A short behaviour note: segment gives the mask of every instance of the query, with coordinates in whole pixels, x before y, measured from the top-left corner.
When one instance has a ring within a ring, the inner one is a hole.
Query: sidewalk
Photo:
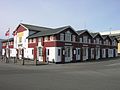
[[[32,60],[24,59],[24,63],[22,59],[18,59],[12,58],[8,59],[8,61],[6,62],[6,60],[4,59],[2,59],[1,55],[0,58],[0,62],[5,63],[11,63],[15,64],[26,65],[36,65],[34,62],[34,60]],[[37,65],[46,65],[50,64],[52,63],[42,62],[37,61]]]

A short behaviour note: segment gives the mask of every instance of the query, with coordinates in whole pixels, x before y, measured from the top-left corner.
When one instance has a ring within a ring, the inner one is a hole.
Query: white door
[[[106,49],[102,49],[102,58],[106,58]]]
[[[76,60],[80,60],[80,48],[76,48]]]
[[[70,62],[71,61],[72,53],[72,49],[70,47],[66,47],[65,50],[65,62]]]
[[[43,61],[42,52],[42,47],[38,47],[38,59],[39,61]]]
[[[91,48],[91,59],[94,59],[94,48]]]
[[[96,59],[99,59],[100,57],[100,48],[96,48]]]
[[[83,47],[83,61],[87,60],[88,58],[88,47]]]

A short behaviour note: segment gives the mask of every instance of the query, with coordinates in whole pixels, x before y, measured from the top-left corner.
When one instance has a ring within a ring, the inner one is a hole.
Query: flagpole
[[[10,62],[9,61],[9,53],[10,55],[9,46],[9,40],[10,32],[10,28],[8,28],[7,35],[7,40],[8,38],[7,42],[8,40],[7,45],[7,55],[8,55],[6,63]]]

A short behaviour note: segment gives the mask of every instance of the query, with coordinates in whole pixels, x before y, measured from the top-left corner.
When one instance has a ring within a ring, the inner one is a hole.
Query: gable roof
[[[85,30],[81,30],[75,31],[79,34],[77,35],[80,35],[86,32],[92,37],[92,36],[87,29],[83,29]]]
[[[111,39],[109,35],[102,35],[104,41],[107,37],[111,40]]]
[[[33,25],[25,24],[22,23],[20,24],[24,26],[28,29],[34,31],[44,31],[52,29],[53,28],[42,27]]]
[[[9,38],[9,40],[7,39],[2,40],[1,42],[9,42],[7,41],[11,42],[9,41],[14,41],[14,38]]]
[[[93,33],[93,32],[90,33],[94,39],[97,35],[100,35],[101,38],[103,39],[103,38],[99,32]]]
[[[115,41],[119,42],[117,38],[114,36],[108,36],[112,39],[110,40],[117,40]]]
[[[44,30],[35,34],[28,36],[28,38],[32,38],[37,37],[45,36],[57,34],[64,30],[68,28],[71,28],[72,30],[71,26],[66,26],[62,27],[54,29]],[[77,34],[77,33],[76,32],[76,34]]]

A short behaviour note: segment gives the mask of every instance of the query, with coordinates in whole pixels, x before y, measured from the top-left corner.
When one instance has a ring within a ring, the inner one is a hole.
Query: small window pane
[[[58,56],[60,56],[60,49],[58,49]]]

